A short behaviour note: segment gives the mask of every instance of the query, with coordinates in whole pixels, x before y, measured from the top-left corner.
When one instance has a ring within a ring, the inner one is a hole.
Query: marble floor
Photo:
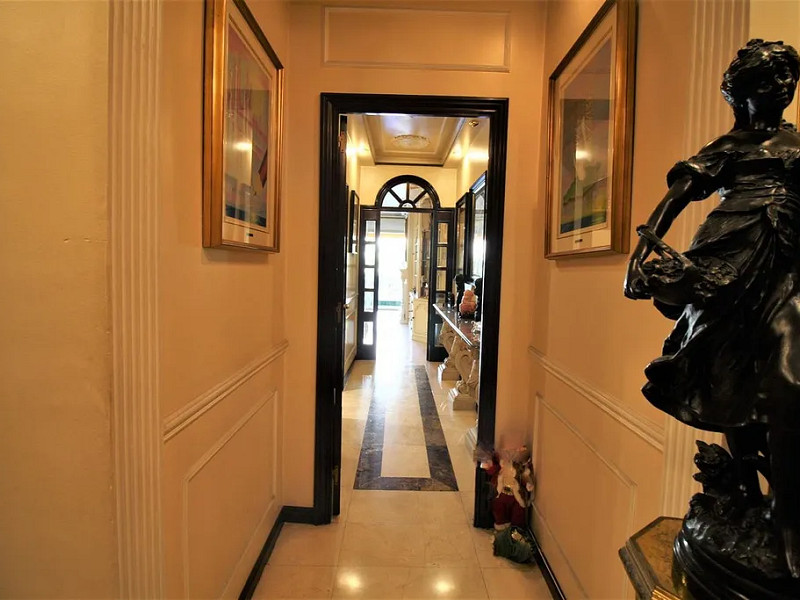
[[[374,600],[391,599],[455,599],[542,600],[552,598],[537,566],[520,565],[492,555],[492,532],[473,528],[474,464],[465,444],[465,432],[475,424],[475,412],[452,411],[447,395],[454,382],[437,382],[436,364],[426,363],[424,345],[411,340],[409,326],[400,324],[398,311],[380,311],[378,325],[378,360],[354,363],[343,396],[341,514],[328,526],[285,524],[253,597],[259,599],[300,599],[358,598]]]

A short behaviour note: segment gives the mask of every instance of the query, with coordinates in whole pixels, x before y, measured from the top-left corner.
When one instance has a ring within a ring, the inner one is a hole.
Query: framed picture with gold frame
[[[631,191],[636,37],[636,0],[607,0],[549,78],[548,145],[545,239],[545,255],[547,259],[614,253],[627,253],[629,244],[630,197]]]
[[[203,247],[240,248],[273,252],[278,252],[279,244],[284,73],[283,66],[254,17],[243,0],[205,0],[204,133]]]

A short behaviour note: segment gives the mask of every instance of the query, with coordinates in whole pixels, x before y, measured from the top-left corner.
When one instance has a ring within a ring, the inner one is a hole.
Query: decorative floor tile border
[[[407,477],[382,477],[381,472],[386,412],[386,404],[373,395],[368,414],[355,480],[354,489],[363,490],[450,491],[458,491],[457,483],[425,366],[414,366],[414,373],[421,414],[431,478]]]

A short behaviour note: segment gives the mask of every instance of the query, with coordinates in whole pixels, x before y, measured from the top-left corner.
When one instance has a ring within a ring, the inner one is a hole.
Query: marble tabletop
[[[455,308],[434,304],[434,309],[460,336],[469,346],[476,349],[480,347],[480,322],[470,319],[461,318]],[[475,330],[477,324],[478,331]]]

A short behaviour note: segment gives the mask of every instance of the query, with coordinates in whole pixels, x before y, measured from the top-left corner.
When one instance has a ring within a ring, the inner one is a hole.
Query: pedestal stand
[[[637,600],[701,600],[691,595],[687,588],[684,575],[674,558],[673,548],[676,537],[682,527],[682,518],[659,517],[629,539],[619,553],[629,578],[636,591]]]

